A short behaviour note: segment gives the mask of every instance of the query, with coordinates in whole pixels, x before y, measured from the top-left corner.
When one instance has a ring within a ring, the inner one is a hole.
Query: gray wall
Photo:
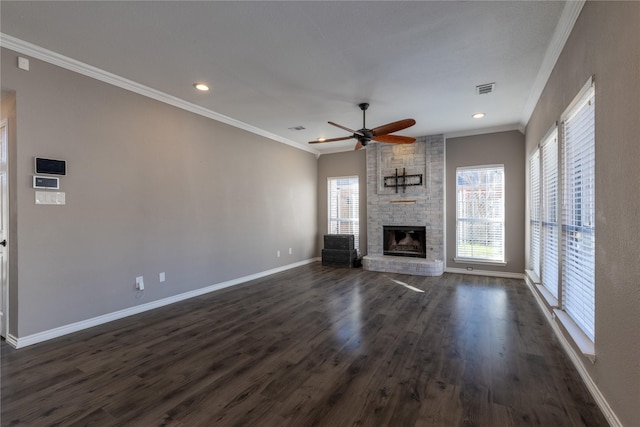
[[[518,131],[503,132],[447,139],[446,148],[446,266],[450,268],[471,268],[479,270],[518,273],[524,273],[524,250],[525,244],[524,229],[525,225],[524,218],[525,200],[524,135]],[[505,254],[506,266],[501,266],[458,263],[454,261],[456,250],[456,167],[503,164],[505,168]]]
[[[638,267],[640,252],[638,245],[640,234],[640,196],[638,198],[640,149],[639,139],[640,129],[640,2],[587,2],[584,7],[527,126],[526,133],[526,151],[528,156],[575,96],[590,76],[594,76],[596,90],[595,125],[596,198],[595,347],[597,361],[593,364],[583,357],[582,363],[624,426],[638,426],[638,404],[640,400],[640,291]]]
[[[366,255],[367,251],[367,183],[366,160],[366,150],[361,150],[338,153],[321,155],[318,160],[318,184],[317,191],[318,199],[317,247],[317,253],[320,254],[323,246],[323,235],[327,233],[328,228],[327,178],[331,177],[350,176],[358,176],[360,188],[359,198],[360,216],[360,255]]]
[[[317,162],[314,155],[33,59],[28,72],[17,69],[16,53],[2,49],[2,87],[16,92],[17,120],[17,156],[14,163],[15,209],[17,216],[17,242],[10,255],[17,260],[20,276],[12,294],[18,298],[18,319],[10,324],[10,333],[18,338],[108,313],[315,257],[317,216]],[[66,206],[35,206],[31,180],[35,155],[67,160],[68,175],[61,178],[61,191],[66,191]],[[135,276],[144,275],[146,287],[143,297],[134,290]],[[158,272],[166,272],[167,282],[159,283]]]

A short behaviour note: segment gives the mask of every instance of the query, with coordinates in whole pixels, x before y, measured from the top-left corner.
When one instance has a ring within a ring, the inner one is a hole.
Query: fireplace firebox
[[[383,255],[411,257],[426,258],[426,227],[422,226],[383,226]]]

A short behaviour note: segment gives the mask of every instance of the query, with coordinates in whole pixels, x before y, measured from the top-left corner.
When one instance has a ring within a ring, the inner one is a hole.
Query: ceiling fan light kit
[[[410,144],[415,142],[415,138],[390,134],[407,128],[412,126],[416,123],[414,119],[405,119],[390,123],[371,129],[366,128],[366,111],[369,107],[369,103],[361,103],[357,106],[363,111],[363,123],[362,128],[358,130],[354,130],[330,121],[328,123],[353,134],[347,137],[331,138],[330,139],[320,138],[318,140],[308,142],[311,144],[327,142],[341,141],[351,139],[356,139],[357,143],[354,150],[358,150],[368,145],[371,141],[395,144]]]

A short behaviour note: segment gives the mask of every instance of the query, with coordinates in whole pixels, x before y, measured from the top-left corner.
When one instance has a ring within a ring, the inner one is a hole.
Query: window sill
[[[537,274],[532,270],[528,270],[528,268],[525,272],[529,279],[532,284],[536,285],[540,285],[541,283],[541,281]]]
[[[559,308],[559,306],[557,298],[545,287],[541,284],[536,284],[538,291],[543,297],[546,301],[549,306],[554,309],[554,310]]]
[[[579,328],[566,312],[559,309],[554,309],[553,313],[559,322],[565,329],[584,356],[586,356],[593,364],[596,361],[595,348],[594,342]]]
[[[505,266],[508,264],[505,262],[500,261],[484,260],[477,259],[457,258],[452,259],[457,263],[470,264],[490,265],[497,266]]]

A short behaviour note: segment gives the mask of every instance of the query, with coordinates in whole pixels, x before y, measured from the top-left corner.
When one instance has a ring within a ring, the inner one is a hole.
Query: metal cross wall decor
[[[418,186],[422,185],[423,181],[423,174],[415,174],[407,175],[404,167],[402,170],[402,174],[400,175],[398,174],[398,170],[396,167],[394,176],[390,176],[384,177],[384,187],[388,187],[395,188],[395,192],[398,193],[398,188],[402,188],[402,192],[405,193],[406,187],[409,186]]]

